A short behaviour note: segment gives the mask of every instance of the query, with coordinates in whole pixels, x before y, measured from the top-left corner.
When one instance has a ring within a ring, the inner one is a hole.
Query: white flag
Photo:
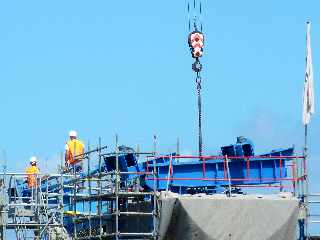
[[[313,73],[312,60],[312,56],[310,40],[310,32],[311,24],[309,21],[307,24],[307,32],[306,39],[307,43],[306,52],[307,56],[306,57],[306,69],[304,85],[303,100],[303,124],[305,125],[309,124],[311,115],[315,112],[314,90],[313,83]]]

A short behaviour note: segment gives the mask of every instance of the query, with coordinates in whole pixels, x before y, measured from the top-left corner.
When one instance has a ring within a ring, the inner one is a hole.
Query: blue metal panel
[[[195,187],[206,187],[210,186],[214,187],[219,186],[224,186],[228,185],[228,181],[224,179],[226,174],[224,167],[224,160],[207,160],[205,165],[206,171],[204,177],[203,168],[203,162],[196,159],[193,159],[188,162],[178,162],[173,160],[172,167],[173,165],[173,172],[172,179],[166,180],[170,176],[169,169],[170,162],[166,161],[162,163],[157,164],[158,172],[157,179],[158,189],[166,189],[168,185],[177,187],[178,186],[186,188]],[[273,152],[263,157],[251,158],[249,160],[249,171],[247,167],[247,159],[233,159],[229,161],[229,168],[231,180],[231,184],[235,185],[252,184],[250,185],[261,184],[275,184],[280,182],[280,160],[282,163],[282,178],[287,176],[286,164],[286,159],[276,159],[266,158],[266,156],[278,156],[286,154],[285,156],[291,156],[293,153],[293,148]],[[152,188],[153,186],[153,180],[148,180],[147,178],[146,183],[147,187]],[[149,170],[153,168],[153,164],[149,164]]]

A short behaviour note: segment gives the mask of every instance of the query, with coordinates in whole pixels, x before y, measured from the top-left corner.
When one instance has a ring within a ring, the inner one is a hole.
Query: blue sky
[[[196,101],[194,75],[191,69],[192,60],[186,42],[188,31],[186,1],[168,2],[113,2],[97,1],[93,3],[74,1],[49,3],[40,1],[30,2],[18,1],[1,3],[0,26],[2,30],[0,68],[1,93],[0,98],[2,117],[0,146],[7,151],[8,159],[22,166],[31,154],[35,154],[42,158],[47,158],[62,151],[69,129],[76,129],[84,141],[96,142],[100,135],[106,144],[112,145],[115,132],[119,134],[122,143],[133,145],[139,144],[146,148],[151,148],[153,132],[159,134],[159,147],[165,151],[175,147],[176,136],[181,138],[182,149],[192,152],[196,151]],[[203,77],[204,142],[206,153],[215,153],[221,145],[232,143],[237,135],[249,136],[256,143],[257,151],[265,151],[271,148],[295,144],[298,150],[302,147],[301,101],[305,64],[305,21],[312,20],[312,40],[316,95],[317,97],[319,54],[319,16],[316,2],[302,3],[291,1],[270,1],[264,3],[249,1],[219,3],[209,1],[204,3],[204,32],[206,36]],[[311,129],[311,152],[317,154],[318,117],[316,113],[312,120]]]
[[[55,165],[62,150],[70,129],[76,129],[83,140],[96,144],[100,135],[109,147],[114,147],[114,135],[118,132],[121,143],[133,146],[140,145],[142,149],[149,150],[152,146],[152,134],[157,133],[159,137],[159,148],[163,151],[174,150],[177,136],[181,139],[181,148],[184,153],[197,153],[196,93],[194,75],[191,69],[192,60],[187,45],[187,1],[3,1],[0,5],[0,107],[1,111],[0,138],[0,147],[7,152],[9,170],[24,170],[30,155],[37,155],[43,161],[47,158],[51,167]],[[204,146],[206,154],[216,154],[221,146],[235,142],[236,136],[243,135],[252,139],[256,146],[256,152],[261,153],[275,148],[295,145],[299,154],[303,144],[303,127],[301,121],[302,94],[305,66],[305,33],[307,20],[312,20],[312,44],[314,68],[316,102],[319,95],[320,18],[318,1],[300,1],[284,0],[254,1],[245,0],[241,1],[203,1],[203,16],[205,39],[205,53],[203,59],[203,106]],[[318,143],[320,132],[318,106],[310,126],[310,156],[311,190],[318,191],[320,150]]]
[[[153,133],[159,134],[159,147],[164,151],[174,149],[176,138],[181,137],[181,148],[187,152],[196,152],[197,135],[196,120],[196,97],[194,75],[191,69],[192,60],[186,43],[188,31],[186,1],[136,2],[114,2],[97,1],[89,3],[82,1],[29,2],[21,1],[1,3],[0,22],[2,33],[0,40],[0,71],[1,91],[0,100],[2,115],[0,146],[6,150],[10,163],[15,163],[13,168],[22,167],[33,153],[43,159],[57,155],[63,148],[69,129],[76,129],[85,143],[89,140],[94,145],[100,135],[106,145],[114,146],[114,134],[119,133],[121,143],[132,145],[140,144],[142,148],[151,149]],[[302,148],[301,102],[305,65],[305,20],[312,20],[312,40],[316,97],[318,91],[319,39],[320,27],[316,1],[303,2],[295,1],[270,1],[262,3],[254,1],[227,2],[204,1],[203,21],[206,40],[203,61],[203,113],[205,151],[209,154],[216,153],[221,145],[232,143],[237,135],[249,136],[255,143],[258,153],[276,147],[296,145],[298,151]],[[318,117],[315,113],[310,127],[312,158],[317,154]]]

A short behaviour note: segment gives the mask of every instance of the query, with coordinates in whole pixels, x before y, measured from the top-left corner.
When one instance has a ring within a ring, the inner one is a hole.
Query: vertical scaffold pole
[[[178,157],[180,155],[180,138],[178,136],[176,145],[177,144],[177,149],[176,149],[176,153]],[[178,158],[178,159],[180,159]],[[179,161],[179,160],[178,161]]]
[[[153,168],[153,238],[156,239],[157,239],[157,216],[158,212],[157,203],[157,194],[158,184],[157,175],[158,177],[156,164],[157,146],[157,138],[156,134],[154,134],[153,139],[153,156],[154,154],[153,163],[154,167]]]
[[[88,184],[89,191],[89,195],[90,197],[92,193],[91,188],[91,184],[90,167],[90,142],[88,142],[88,146],[87,163],[87,170],[88,174],[87,172]],[[92,235],[92,231],[91,220],[92,204],[92,201],[90,198],[89,205],[89,236],[91,239]]]
[[[60,223],[63,228],[63,222],[64,206],[63,198],[64,190],[64,186],[63,169],[63,162],[62,164],[63,160],[63,153],[61,153],[61,161],[60,178],[60,189],[59,193],[60,193],[59,199],[60,205]]]
[[[157,136],[155,133],[153,136],[153,154],[155,157],[157,150]]]
[[[157,136],[158,135],[154,134],[153,139],[153,156],[154,154],[153,162],[153,173],[154,179],[157,181],[154,181],[155,186],[153,187],[157,189],[158,187],[158,182],[155,178],[159,177],[158,176],[157,171],[156,154],[157,156]]]
[[[101,154],[101,137],[99,137],[99,148],[98,152],[99,158],[99,164],[98,186],[99,196],[98,205],[99,223],[99,239],[101,240],[102,238],[103,233],[102,222],[101,212],[102,210],[102,205],[101,196],[102,192],[101,177],[102,176],[101,171],[101,159],[102,161]]]
[[[231,197],[231,191],[232,193],[231,184],[231,179],[229,165],[229,157],[228,159],[227,155],[225,155],[226,166],[227,170],[228,184],[228,190],[229,188],[228,192],[229,190],[228,196]]]
[[[300,160],[297,156],[295,159],[295,168],[296,172],[295,170],[296,178],[296,193],[298,198],[300,198],[301,193],[300,190],[300,164],[299,160]]]
[[[74,238],[77,239],[77,224],[76,220],[77,216],[77,202],[76,197],[77,199],[76,191],[77,193],[77,183],[76,168],[75,163],[72,168],[73,168],[74,180],[73,197],[73,206],[74,212],[73,210],[74,220],[73,218],[74,226]],[[76,144],[74,144],[73,158],[73,162],[74,164],[75,162]]]
[[[116,206],[116,224],[115,222],[116,228],[116,240],[120,239],[119,238],[119,183],[120,181],[119,176],[120,178],[119,169],[119,164],[118,159],[119,161],[118,150],[118,135],[116,134],[115,152],[116,154],[116,177],[115,188]]]
[[[3,151],[4,162],[3,163],[3,178],[1,183],[3,203],[7,202],[6,201],[7,195],[5,189],[6,183],[7,185],[6,176],[6,172],[7,168],[6,161],[6,153],[7,152]],[[0,236],[4,239],[6,239],[6,232],[7,216],[8,204],[3,204],[3,207],[1,215],[2,232],[2,236]]]

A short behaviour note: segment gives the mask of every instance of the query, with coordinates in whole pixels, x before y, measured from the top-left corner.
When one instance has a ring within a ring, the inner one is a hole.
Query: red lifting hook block
[[[202,56],[203,55],[204,37],[203,33],[202,33],[198,31],[194,31],[190,33],[188,38],[188,42],[192,55],[193,58],[198,58]]]

